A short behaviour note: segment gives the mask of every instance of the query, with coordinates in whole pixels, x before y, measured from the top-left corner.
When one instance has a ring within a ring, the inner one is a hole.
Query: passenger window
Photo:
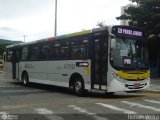
[[[27,60],[28,54],[28,47],[26,46],[25,45],[22,49],[22,53],[21,60],[23,61]]]
[[[72,49],[71,50],[71,55],[72,59],[87,59],[88,57],[88,52],[89,54],[88,47],[88,40],[78,40],[76,41],[77,40],[71,42]]]

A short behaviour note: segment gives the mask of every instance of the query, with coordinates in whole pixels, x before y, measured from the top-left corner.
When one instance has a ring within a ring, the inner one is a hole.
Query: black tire
[[[85,91],[84,88],[84,83],[82,79],[81,78],[77,78],[74,80],[73,89],[74,93],[78,96],[84,96]]]
[[[29,78],[27,73],[24,73],[22,77],[22,81],[23,85],[28,86],[29,86]]]

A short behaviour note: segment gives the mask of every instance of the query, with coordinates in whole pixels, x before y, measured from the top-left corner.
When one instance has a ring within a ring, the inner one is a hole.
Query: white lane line
[[[0,112],[0,114],[9,114],[6,112]]]
[[[9,87],[14,88],[18,88],[22,86],[17,86],[5,85],[0,85],[1,88],[9,88],[7,87],[11,88]]]
[[[160,101],[150,100],[146,99],[143,101],[145,101],[153,103],[160,104]]]
[[[84,113],[88,115],[95,115],[97,113],[94,113],[90,112],[85,109],[78,107],[75,105],[70,105],[67,107],[72,108],[73,108],[73,109],[78,111],[82,113]]]
[[[90,112],[83,108],[79,107],[75,105],[69,105],[68,107],[78,111],[78,112],[88,115],[92,116],[94,120],[108,120],[108,118],[100,117],[102,116],[97,116],[96,113],[94,113]]]
[[[39,114],[53,114],[53,111],[50,110],[45,108],[38,108],[34,110]]]
[[[160,109],[150,106],[144,105],[137,103],[130,102],[126,101],[121,101],[121,102],[132,106],[129,107],[133,107],[136,106],[137,107],[149,109],[160,112]]]
[[[159,92],[159,90],[151,89],[150,90],[152,91]]]
[[[37,111],[35,112],[42,115],[46,115],[44,116],[49,120],[64,120],[62,117],[58,116],[52,111],[46,108],[37,108],[33,110]]]
[[[135,112],[130,110],[117,107],[112,105],[101,103],[95,103],[102,106],[113,110],[122,112],[126,114],[138,114]]]
[[[27,89],[25,90],[21,89],[23,90],[1,90],[2,93],[22,93],[20,92],[24,93],[25,91],[25,93],[32,92],[41,92],[43,90],[31,90]]]

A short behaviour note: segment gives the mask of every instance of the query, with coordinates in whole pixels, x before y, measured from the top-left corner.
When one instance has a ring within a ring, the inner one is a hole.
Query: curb
[[[0,73],[6,73],[4,71],[0,71]]]
[[[146,90],[144,91],[149,92],[160,93],[160,90]]]

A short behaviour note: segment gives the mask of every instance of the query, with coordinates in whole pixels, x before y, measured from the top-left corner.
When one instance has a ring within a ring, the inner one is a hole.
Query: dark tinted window
[[[14,52],[10,49],[8,49],[7,54],[7,61],[10,62],[12,61],[13,53]]]
[[[22,54],[21,59],[22,61],[27,60],[28,56],[28,46],[24,46],[22,49]]]
[[[71,42],[71,47],[72,45],[71,50],[71,58],[74,59],[87,59],[88,57],[88,52],[89,54],[88,49],[89,46],[88,45],[88,40],[76,40],[78,41],[75,40]]]
[[[28,59],[28,60],[32,60],[30,61],[34,60],[32,61],[37,60],[41,60],[41,45],[39,44],[32,44],[34,45],[29,45],[29,50],[28,54],[29,52]]]

